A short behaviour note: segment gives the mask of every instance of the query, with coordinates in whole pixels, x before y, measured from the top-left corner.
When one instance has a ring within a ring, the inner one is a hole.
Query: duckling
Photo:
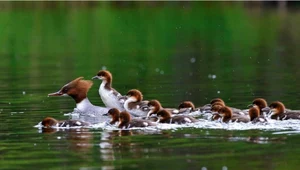
[[[43,119],[41,123],[42,124],[44,128],[63,127],[73,127],[78,126],[76,127],[81,126],[87,126],[91,125],[90,123],[77,120],[60,120],[60,121],[55,119],[51,117],[47,117]]]
[[[295,119],[300,119],[300,113],[299,111],[287,110],[286,111],[285,106],[282,102],[276,101],[277,102],[272,102],[269,106],[271,110],[270,111],[269,117],[272,119],[280,120]]]
[[[218,112],[219,114],[222,118],[222,122],[224,122],[228,123],[230,120],[234,122],[242,122],[246,123],[250,121],[249,117],[248,117],[244,115],[233,115],[231,108],[227,106],[222,106],[224,107],[220,108]]]

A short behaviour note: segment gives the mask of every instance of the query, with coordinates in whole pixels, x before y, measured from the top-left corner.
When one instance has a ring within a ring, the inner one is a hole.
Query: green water
[[[299,71],[300,13],[296,10],[282,13],[275,9],[246,8],[240,3],[225,4],[215,3],[168,4],[160,6],[111,7],[107,2],[89,7],[76,6],[70,7],[62,5],[54,8],[33,7],[1,9],[0,14],[0,70],[0,169],[200,169],[205,167],[210,169],[298,169],[300,164],[298,160],[300,139],[299,134],[275,134],[271,131],[261,130],[223,130],[188,128],[150,132],[141,130],[127,131],[113,131],[98,129],[87,129],[42,133],[38,129],[33,127],[45,117],[50,116],[60,119],[66,119],[63,113],[71,112],[76,105],[71,98],[48,98],[47,94],[58,90],[63,85],[81,75],[90,80],[102,67],[110,70],[114,75],[113,87],[123,94],[133,88],[137,88],[143,92],[145,99],[159,99],[164,107],[176,107],[182,100],[191,100],[198,106],[208,103],[213,98],[221,96],[229,106],[244,108],[256,97],[265,97],[268,102],[279,100],[285,103],[288,108],[299,109]],[[98,87],[101,81],[94,81],[94,85],[87,95],[94,105],[103,105],[98,95]]]

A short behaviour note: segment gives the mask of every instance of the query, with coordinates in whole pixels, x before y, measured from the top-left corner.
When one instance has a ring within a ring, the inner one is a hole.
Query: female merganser
[[[76,103],[76,107],[74,110],[79,112],[80,114],[80,118],[78,119],[82,119],[87,122],[94,123],[98,123],[106,121],[108,118],[107,116],[103,116],[103,114],[107,113],[108,109],[103,107],[95,106],[91,103],[87,97],[87,94],[89,90],[93,84],[93,82],[88,80],[83,80],[82,81],[83,77],[79,77],[70,82],[62,87],[58,92],[48,94],[48,96],[70,96],[74,99]]]
[[[284,104],[281,102],[277,101],[272,103],[271,102],[270,106],[269,106],[271,110],[270,111],[269,117],[272,119],[280,120],[295,119],[300,119],[300,113],[299,111],[287,110],[285,108]]]
[[[129,90],[127,94],[126,93],[127,99],[124,104],[124,109],[132,115],[138,117],[143,117],[147,116],[150,110],[148,106],[148,102],[150,101],[143,101],[143,97],[142,93],[139,90],[135,89],[131,89],[133,90]]]
[[[218,112],[219,114],[222,118],[222,122],[224,122],[228,123],[230,120],[234,122],[242,122],[246,123],[250,121],[249,117],[248,117],[244,115],[239,115],[233,114],[231,108],[226,106],[222,106],[224,107],[220,108]]]
[[[47,128],[56,127],[66,127],[83,126],[89,126],[90,124],[90,123],[77,120],[67,120],[59,121],[51,117],[47,117],[43,119],[41,123],[43,126],[43,127]]]
[[[101,82],[99,89],[99,94],[102,100],[106,107],[111,108],[116,108],[120,110],[124,110],[124,102],[122,99],[123,96],[117,91],[113,88],[112,87],[112,74],[108,71],[104,70],[100,70],[97,75],[92,78],[93,79],[98,79],[102,80],[102,84]]]
[[[119,113],[119,121],[120,123],[118,127],[122,129],[125,129],[135,127],[141,127],[156,126],[156,123],[152,122],[148,120],[139,119],[133,118],[135,119],[131,119],[131,115],[126,111],[123,111]]]
[[[261,122],[259,123],[267,122],[267,120],[264,115],[261,115],[261,112],[258,106],[257,105],[253,105],[249,110],[250,121],[253,123],[257,123]]]

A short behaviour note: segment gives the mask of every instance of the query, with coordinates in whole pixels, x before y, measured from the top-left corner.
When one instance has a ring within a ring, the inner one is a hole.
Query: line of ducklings
[[[211,100],[209,104],[196,108],[191,101],[186,101],[179,104],[178,108],[163,108],[158,100],[150,100],[152,101],[143,100],[143,95],[139,90],[135,89],[129,90],[125,96],[123,96],[112,87],[112,74],[106,70],[100,70],[97,75],[92,78],[102,80],[99,89],[99,95],[106,107],[101,109],[101,111],[107,110],[102,116],[109,115],[112,119],[109,124],[114,124],[118,123],[118,128],[142,127],[155,126],[159,123],[174,123],[178,124],[193,123],[203,119],[228,123],[229,122],[251,122],[255,123],[260,122],[267,122],[267,118],[280,120],[293,119],[300,119],[300,111],[287,109],[285,108],[284,104],[278,101],[271,103],[268,108],[266,100],[262,98],[257,98],[249,105],[249,109],[243,110],[227,106],[222,99],[218,98]],[[69,95],[76,101],[77,109],[81,108],[77,106],[82,106],[82,101],[88,102],[87,93],[92,84],[86,80],[81,80],[81,78],[77,78],[64,86],[59,92],[51,94],[49,95],[62,96]],[[47,116],[42,122],[43,127],[50,127],[55,125],[60,127],[81,126],[91,125],[91,123],[78,120],[73,120],[59,121]],[[188,116],[192,113],[196,113],[197,111],[196,117]],[[89,107],[93,106],[90,102]],[[106,108],[113,108],[110,110]],[[88,83],[89,85],[84,85]]]

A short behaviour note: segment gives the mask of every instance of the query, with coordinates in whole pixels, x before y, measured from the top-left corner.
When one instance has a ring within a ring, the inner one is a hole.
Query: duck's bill
[[[250,104],[246,107],[249,108],[250,108],[254,106],[253,104]]]
[[[91,78],[93,79],[99,79],[99,76],[95,76],[93,77]]]
[[[48,94],[48,96],[66,96],[66,94],[65,94],[60,91],[57,92]]]

